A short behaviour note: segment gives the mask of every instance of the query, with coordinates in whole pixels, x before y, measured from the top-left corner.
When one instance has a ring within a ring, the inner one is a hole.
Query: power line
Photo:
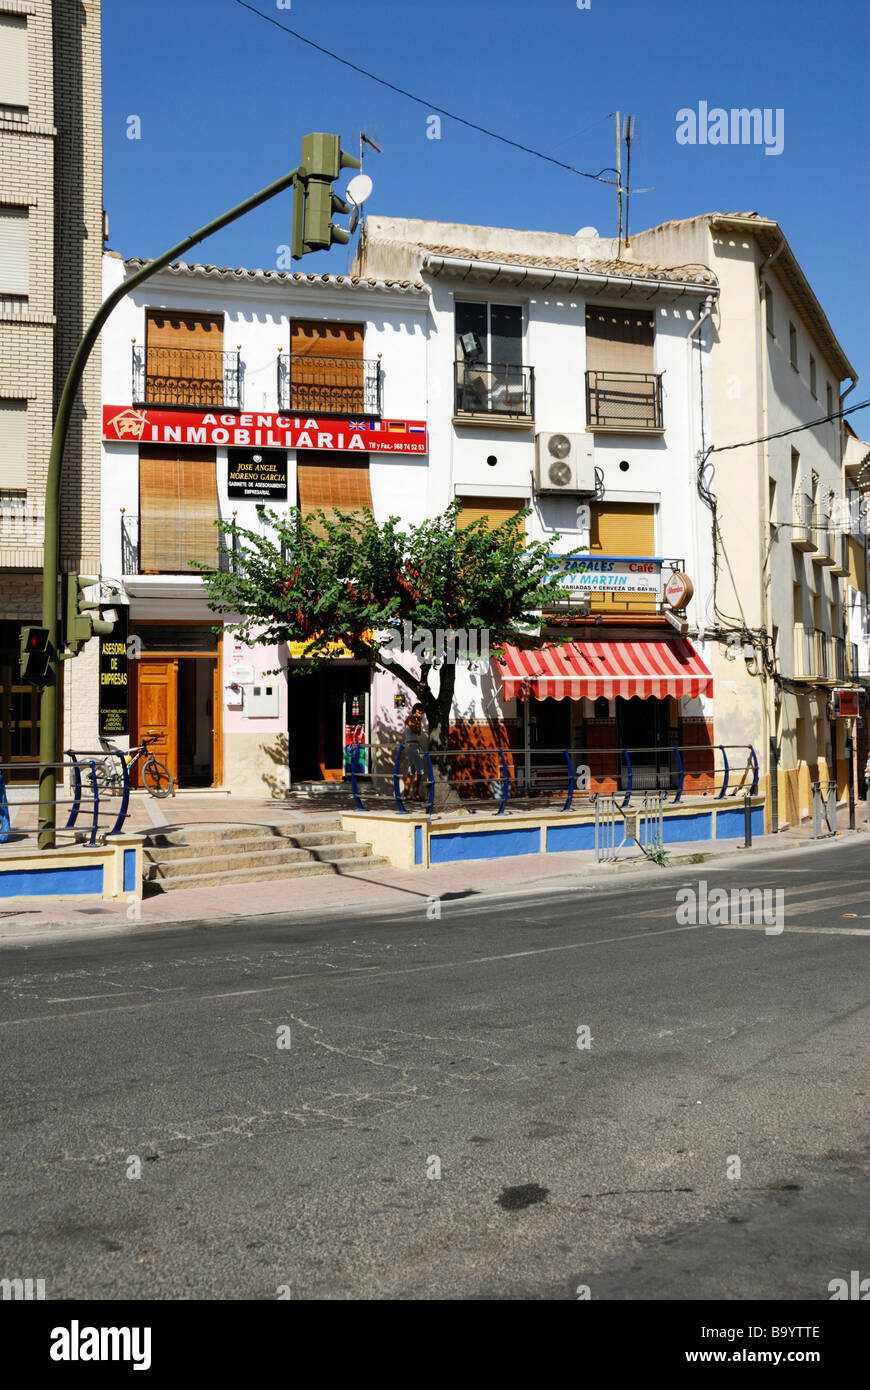
[[[616,181],[600,177],[602,173],[610,171],[610,166],[606,166],[597,174],[590,174],[531,147],[504,136],[437,105],[427,101],[315,42],[271,16],[260,11],[245,0],[235,0],[239,5],[310,47],[333,60],[427,109],[514,148],[545,161],[559,168],[590,180],[613,186]]]
[[[846,409],[830,413],[802,425],[790,427],[781,431],[754,439],[724,446],[711,446],[707,454],[732,450],[778,439],[839,419],[870,406],[870,399],[867,401],[856,404]]]

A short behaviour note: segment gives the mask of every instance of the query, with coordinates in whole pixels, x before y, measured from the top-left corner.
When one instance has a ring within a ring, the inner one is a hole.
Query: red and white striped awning
[[[533,696],[539,699],[615,698],[713,695],[712,675],[690,643],[682,638],[645,639],[632,641],[590,637],[583,641],[530,649],[506,646],[504,661],[498,663],[503,678],[503,693],[506,698]]]

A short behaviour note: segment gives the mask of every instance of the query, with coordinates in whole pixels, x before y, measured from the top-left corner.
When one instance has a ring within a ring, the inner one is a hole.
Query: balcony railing
[[[466,359],[455,363],[455,414],[460,415],[492,415],[534,418],[534,371],[533,367],[501,363],[471,362]]]
[[[833,678],[842,682],[855,678],[857,674],[857,645],[847,642],[843,637],[835,637],[833,641],[834,667]]]
[[[332,357],[317,357],[306,354],[279,353],[277,368],[277,387],[280,413],[313,416],[346,415],[378,418],[382,413],[382,376],[380,359]]]
[[[557,623],[559,616],[570,621],[574,610],[583,606],[588,598],[590,614],[627,615],[635,614],[652,615],[664,611],[663,589],[673,572],[684,572],[686,562],[681,558],[665,558],[645,556],[608,556],[593,551],[580,555],[556,568],[552,577],[559,577],[564,589],[564,598],[548,603],[545,610]],[[603,570],[590,569],[590,562],[603,562],[607,568]],[[623,580],[625,589],[618,587]]]
[[[123,577],[142,574],[140,550],[140,517],[122,509],[120,519],[121,543],[121,571]],[[223,572],[236,571],[240,549],[238,537],[234,530],[229,536],[215,531],[214,567]],[[167,544],[163,550],[163,562],[159,569],[144,571],[145,573],[186,574],[196,575],[197,571],[188,565],[186,549],[182,538],[177,545]]]
[[[240,354],[236,351],[224,352],[214,349],[146,347],[134,345],[132,351],[133,403],[137,405],[177,405],[184,406],[240,408],[242,395]]]
[[[587,422],[595,428],[631,431],[658,430],[663,428],[661,374],[590,370],[586,374]]]
[[[814,665],[813,674],[816,679],[826,680],[832,678],[831,649],[830,651],[831,637],[821,629],[814,629]]]
[[[791,540],[794,547],[800,551],[810,552],[816,549],[816,536],[814,530],[814,504],[812,495],[796,492],[793,497],[793,514],[794,518],[791,530]]]

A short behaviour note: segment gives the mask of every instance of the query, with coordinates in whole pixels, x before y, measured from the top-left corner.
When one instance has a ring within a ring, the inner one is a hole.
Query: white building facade
[[[370,740],[385,694],[372,686],[369,669],[340,656],[316,677],[290,681],[273,673],[296,655],[288,648],[247,647],[213,628],[221,622],[207,604],[203,581],[188,562],[219,563],[216,518],[257,529],[259,508],[371,507],[379,520],[395,512],[414,525],[426,515],[429,468],[426,434],[427,299],[421,287],[405,282],[179,265],[163,272],[120,303],[103,332],[102,566],[104,599],[125,613],[101,664],[100,730],[122,746],[149,736],[181,787],[222,787],[243,795],[282,796],[291,782],[341,779],[345,768],[344,739]],[[120,256],[105,257],[106,294],[128,273]]]
[[[712,682],[705,666],[706,642],[678,635],[668,621],[664,588],[673,573],[691,578],[692,596],[677,602],[682,629],[700,635],[711,618],[712,566],[710,519],[696,488],[697,454],[705,434],[702,383],[710,348],[710,314],[718,291],[714,276],[702,266],[671,266],[617,260],[615,246],[600,239],[369,216],[353,268],[366,275],[422,278],[430,299],[428,506],[434,513],[459,497],[466,516],[500,523],[522,506],[532,509],[525,526],[530,540],[550,541],[554,557],[582,546],[585,575],[571,591],[587,588],[591,611],[583,617],[580,603],[547,615],[541,641],[482,674],[465,668],[457,674],[454,743],[477,747],[498,743],[523,753],[514,766],[558,762],[561,748],[588,753],[594,785],[599,788],[675,786],[681,750],[687,790],[711,785],[714,755]],[[595,664],[585,671],[568,666],[580,645]],[[619,749],[634,748],[631,773]],[[553,435],[563,458],[549,452]],[[550,646],[546,659],[534,649]]]

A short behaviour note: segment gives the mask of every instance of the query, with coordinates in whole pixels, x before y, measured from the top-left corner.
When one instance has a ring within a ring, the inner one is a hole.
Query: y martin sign
[[[221,413],[156,410],[130,407],[103,406],[102,423],[103,440],[158,444],[352,451],[371,453],[427,454],[427,434],[425,421],[369,420],[291,416],[269,413]]]

